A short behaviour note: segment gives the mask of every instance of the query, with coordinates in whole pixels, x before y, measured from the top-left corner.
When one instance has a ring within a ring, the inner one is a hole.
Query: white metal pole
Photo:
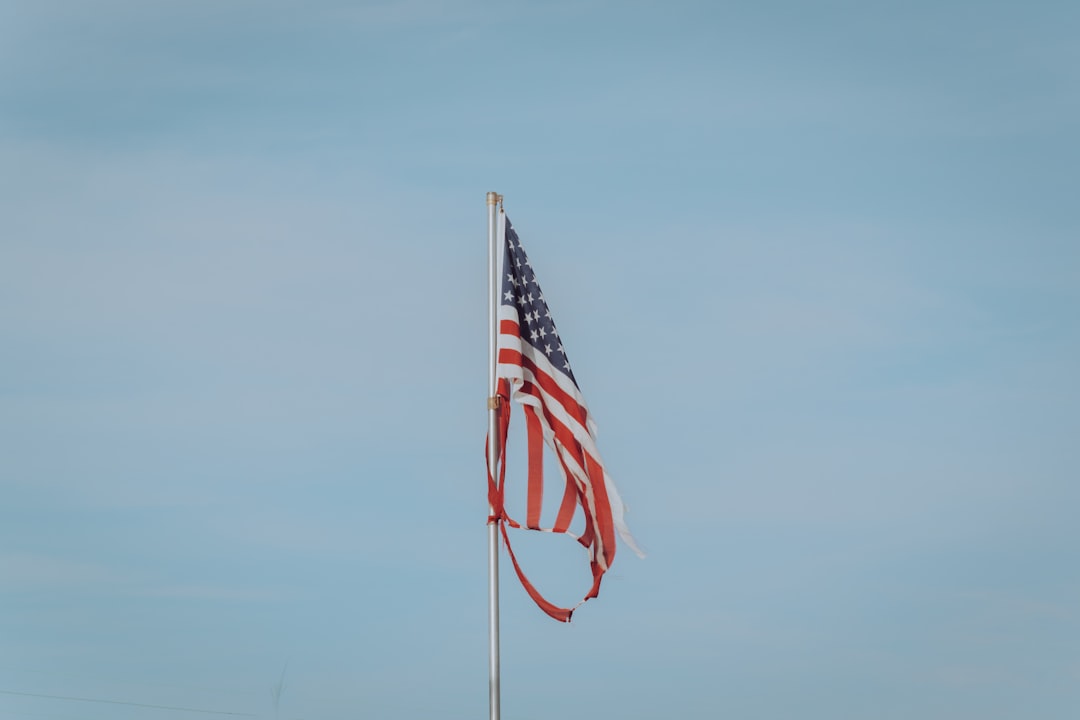
[[[489,362],[488,431],[488,466],[497,479],[497,461],[500,453],[498,426],[497,379],[496,375],[498,332],[499,279],[499,247],[497,225],[497,206],[501,198],[496,192],[487,192],[489,254],[488,259]],[[494,517],[496,509],[490,506],[488,525],[488,593],[489,611],[488,618],[489,640],[489,698],[490,720],[500,720],[499,594],[498,578],[499,536],[498,522]]]

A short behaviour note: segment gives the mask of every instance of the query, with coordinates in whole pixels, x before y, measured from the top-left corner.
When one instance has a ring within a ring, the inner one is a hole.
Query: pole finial
[[[486,204],[490,206],[497,204],[501,198],[499,194],[495,192],[488,192],[486,198]]]

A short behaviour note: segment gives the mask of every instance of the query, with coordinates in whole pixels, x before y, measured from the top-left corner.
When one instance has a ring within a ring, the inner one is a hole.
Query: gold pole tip
[[[486,198],[486,204],[490,206],[498,203],[500,196],[495,192],[488,192]]]

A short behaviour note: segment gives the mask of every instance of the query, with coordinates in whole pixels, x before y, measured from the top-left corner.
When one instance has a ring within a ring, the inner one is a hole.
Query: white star
[[[565,352],[563,346],[560,341],[557,349],[560,354],[565,354]]]
[[[513,301],[513,295],[512,291],[507,291],[504,295],[506,301],[511,302]]]
[[[525,315],[525,319],[528,324],[532,324],[534,320],[534,317],[532,313],[529,313]]]
[[[515,297],[518,304],[524,306],[525,302],[523,297],[519,295],[519,296]]]
[[[544,328],[542,326],[539,331],[541,337],[546,337],[546,332]]]
[[[534,302],[534,298],[532,294],[530,292],[527,297],[529,303],[533,303]]]
[[[538,334],[535,330],[530,333],[531,340],[535,342],[538,338]]]
[[[550,344],[546,344],[544,349],[546,354],[549,355],[552,353],[552,348]]]

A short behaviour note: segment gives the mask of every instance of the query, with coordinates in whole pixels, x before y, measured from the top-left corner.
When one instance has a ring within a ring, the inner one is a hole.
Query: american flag
[[[635,553],[642,555],[624,521],[625,508],[613,481],[605,471],[594,441],[596,428],[574,376],[567,355],[533,269],[519,237],[506,216],[500,210],[499,231],[504,240],[501,267],[502,286],[499,313],[498,364],[502,449],[509,420],[511,397],[523,406],[527,425],[529,469],[525,528],[570,535],[587,548],[594,584],[581,602],[597,596],[602,575],[609,569],[614,558],[616,532]],[[505,456],[499,458],[499,482],[488,469],[495,507],[515,570],[532,599],[547,613],[560,621],[569,621],[573,609],[557,607],[543,598],[525,577],[510,547],[505,525],[522,527],[508,516],[502,506],[502,488],[505,476]],[[548,529],[540,526],[543,486],[542,456],[544,443],[554,452],[567,483],[554,525]],[[584,511],[584,530],[579,537],[568,531],[578,506]]]

